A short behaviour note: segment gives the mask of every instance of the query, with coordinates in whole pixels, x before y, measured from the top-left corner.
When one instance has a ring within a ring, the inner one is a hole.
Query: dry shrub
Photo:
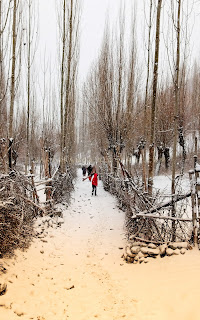
[[[8,255],[12,254],[16,248],[24,249],[28,247],[33,236],[33,220],[35,216],[39,214],[39,210],[29,198],[31,193],[31,185],[27,177],[22,175],[17,172],[12,172],[8,175],[0,175],[0,198],[1,196],[0,205],[0,250],[1,256]]]
[[[70,168],[67,168],[67,169],[66,173],[61,173],[58,169],[52,178],[53,189],[52,196],[56,203],[63,202],[69,203],[70,202],[71,192],[72,192],[74,188],[73,181],[76,176],[76,172],[74,167]]]

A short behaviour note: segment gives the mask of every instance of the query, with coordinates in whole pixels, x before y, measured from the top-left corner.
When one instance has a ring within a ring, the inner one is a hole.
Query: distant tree
[[[28,166],[29,163],[30,165],[30,127],[31,101],[31,97],[33,101],[33,84],[31,84],[32,67],[33,65],[36,51],[37,39],[37,28],[35,14],[35,8],[33,4],[32,0],[28,0],[28,19],[27,28],[26,41],[24,44],[27,48],[27,109],[26,130],[26,153],[25,170],[25,174],[27,174]]]
[[[8,21],[10,10],[11,0],[9,0],[6,4],[5,1],[0,1],[0,125],[0,137],[3,138],[7,138],[7,111],[8,113],[7,106],[7,99],[8,79],[8,75],[6,74],[5,63],[5,58],[7,49],[8,33],[9,35],[8,26]]]
[[[15,85],[16,77],[15,79],[16,73],[16,46],[17,40],[16,38],[17,34],[16,30],[17,18],[17,11],[18,7],[17,0],[14,0],[13,7],[13,14],[12,33],[12,62],[11,77],[11,81],[10,100],[10,105],[9,124],[9,136],[10,138],[13,137],[13,122],[14,108],[15,90]]]
[[[61,129],[60,148],[60,164],[61,172],[65,172],[66,168],[66,162],[72,162],[72,155],[74,148],[73,146],[75,142],[75,127],[74,123],[75,119],[75,111],[77,92],[77,67],[79,55],[79,35],[80,13],[80,7],[79,0],[71,0],[69,1],[63,0],[62,5],[62,25],[60,25],[61,43],[62,48],[61,57],[61,68],[60,72],[61,76],[60,91],[60,125]]]

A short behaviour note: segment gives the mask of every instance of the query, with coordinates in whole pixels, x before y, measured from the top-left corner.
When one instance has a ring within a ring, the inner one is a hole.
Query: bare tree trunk
[[[27,98],[27,115],[26,134],[26,153],[25,170],[25,174],[29,173],[28,172],[28,169],[27,169],[29,161],[29,136],[30,118],[30,78],[31,60],[31,3],[30,1],[32,0],[29,0],[28,7],[29,18],[28,25],[28,64],[27,69],[28,67],[28,75]]]
[[[12,69],[11,80],[10,99],[10,106],[9,125],[9,138],[12,138],[13,134],[13,117],[14,109],[15,91],[15,73],[16,55],[16,24],[17,6],[17,0],[14,0],[13,9],[13,16],[12,35]]]
[[[123,92],[122,92],[123,72],[123,68],[124,60],[123,62],[124,42],[124,8],[122,11],[122,16],[120,16],[120,31],[119,48],[118,53],[119,51],[118,64],[118,80],[117,97],[117,101],[116,120],[116,138],[115,136],[116,144],[115,148],[116,150],[114,156],[116,159],[116,154],[120,153],[120,123],[122,103],[122,96]],[[115,168],[117,171],[117,161],[115,161],[116,168]]]
[[[5,30],[8,24],[8,20],[10,9],[11,0],[8,1],[8,6],[6,10],[6,12],[4,11],[5,9],[3,5],[5,3],[1,0],[0,1],[0,126],[1,124],[0,130],[0,134],[2,138],[7,138],[8,134],[8,130],[7,107],[7,89],[9,78],[9,76],[6,78],[4,63],[4,62],[6,55],[6,47],[4,44],[4,38],[8,39],[9,35],[9,31]],[[6,159],[6,163],[8,160],[8,155]],[[5,16],[3,15],[4,13],[5,12]]]
[[[151,38],[152,20],[152,10],[153,0],[150,0],[150,4],[149,21],[148,43],[148,47],[147,48],[148,52],[147,65],[147,74],[146,85],[145,94],[144,113],[144,140],[145,142],[143,156],[143,180],[144,190],[147,191],[146,172],[146,154],[147,136],[147,108],[148,92],[149,82],[150,64],[150,57],[151,49],[150,51],[151,43]]]
[[[66,0],[63,0],[63,21],[62,40],[62,53],[61,72],[61,80],[60,99],[60,117],[61,127],[60,146],[60,167],[62,174],[64,171],[64,127],[63,114],[64,114],[63,110],[64,92],[64,74],[65,56],[66,38]]]
[[[3,80],[3,73],[2,62],[3,58],[2,51],[2,0],[0,0],[0,93],[1,95],[2,90]],[[2,106],[2,97],[0,96],[0,124],[2,124],[2,117],[3,119],[2,114],[3,113]]]
[[[12,169],[12,159],[13,161],[12,156],[12,149],[13,139],[11,138],[9,140],[8,157],[8,160],[10,172]]]
[[[178,133],[179,113],[179,78],[180,58],[180,24],[181,4],[181,0],[178,0],[178,5],[177,22],[176,33],[177,41],[176,62],[175,71],[176,69],[175,78],[175,89],[174,87],[175,93],[175,100],[174,121],[174,131],[173,148],[172,169],[172,183],[171,187],[172,199],[174,199],[175,193],[175,183],[176,163],[176,159],[177,141]],[[174,223],[173,221],[172,226],[173,232],[172,239],[174,242],[176,237],[175,230],[175,221]],[[176,217],[175,207],[175,203],[172,207],[172,217]]]
[[[127,72],[128,79],[127,88],[126,111],[124,119],[124,133],[127,162],[128,169],[131,173],[132,157],[133,142],[132,138],[135,134],[135,123],[134,110],[136,100],[137,88],[137,78],[136,74],[137,70],[137,55],[136,32],[136,8],[134,8],[134,14],[132,22],[131,43],[129,59],[129,62]]]
[[[149,166],[148,187],[148,191],[149,195],[152,195],[153,181],[154,161],[154,152],[155,132],[155,128],[156,108],[156,104],[157,88],[158,72],[159,52],[160,32],[160,22],[161,10],[162,0],[158,0],[157,9],[156,31],[155,48],[154,70],[153,77],[153,89],[152,94],[151,115],[151,128],[150,137],[149,158]]]
[[[70,80],[72,65],[72,55],[73,37],[73,3],[74,5],[73,0],[71,0],[70,3],[70,8],[69,27],[69,38],[68,49],[69,47],[68,54],[67,72],[66,87],[66,95],[65,106],[64,123],[64,127],[63,144],[63,148],[66,149],[67,132],[67,125],[68,117],[70,113],[70,107],[69,103],[70,99]],[[65,156],[66,154],[66,150],[64,152]],[[65,168],[64,166],[64,170],[65,172]]]

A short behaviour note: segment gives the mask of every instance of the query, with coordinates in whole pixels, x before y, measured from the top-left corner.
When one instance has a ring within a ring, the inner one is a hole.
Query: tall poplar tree
[[[60,146],[60,168],[62,173],[64,173],[66,169],[66,162],[70,163],[72,160],[72,151],[74,147],[75,141],[75,133],[74,129],[75,113],[77,94],[77,74],[78,70],[79,48],[80,7],[79,0],[71,0],[69,1],[63,0],[62,5],[62,25],[60,26],[61,42],[62,51],[61,54],[61,67],[60,72],[61,72],[60,95],[60,125],[61,129]]]
[[[151,125],[150,136],[149,157],[149,165],[148,186],[148,191],[149,195],[152,195],[153,182],[154,164],[154,148],[155,138],[156,108],[157,87],[158,77],[158,69],[159,57],[160,37],[160,28],[161,12],[162,0],[158,0],[157,5],[157,9],[156,28],[155,49],[154,65],[153,78],[152,98],[151,109]]]

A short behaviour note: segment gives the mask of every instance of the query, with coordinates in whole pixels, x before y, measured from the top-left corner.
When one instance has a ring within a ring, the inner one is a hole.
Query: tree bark
[[[61,72],[61,80],[60,99],[60,120],[61,128],[60,147],[60,167],[62,174],[64,171],[64,149],[63,151],[64,145],[63,146],[64,137],[64,132],[63,127],[64,129],[63,114],[63,110],[64,92],[64,71],[65,57],[66,39],[66,0],[63,0],[63,21],[62,40],[62,53]]]
[[[13,134],[13,117],[14,109],[15,91],[15,73],[16,55],[16,24],[17,6],[17,0],[14,0],[13,9],[13,15],[12,34],[12,67],[11,80],[10,99],[10,106],[9,125],[9,138],[12,138]]]
[[[154,68],[153,77],[153,89],[152,94],[151,115],[151,126],[150,137],[149,158],[149,165],[148,186],[148,191],[149,195],[152,195],[153,182],[154,162],[154,152],[155,132],[156,107],[157,87],[158,73],[159,51],[160,37],[160,22],[161,10],[162,0],[158,0],[157,9],[156,29],[155,50]]]
[[[28,19],[29,17],[28,26],[28,67],[27,65],[28,71],[28,77],[27,82],[28,80],[27,95],[27,116],[26,133],[26,153],[25,170],[25,174],[29,173],[28,172],[29,156],[29,136],[30,118],[30,78],[31,60],[31,3],[30,1],[32,0],[29,0],[28,7]]]
[[[174,87],[175,93],[175,100],[174,121],[174,132],[173,147],[172,168],[172,183],[171,187],[172,199],[173,201],[175,194],[175,183],[176,163],[176,159],[177,141],[178,133],[179,113],[179,78],[180,58],[180,24],[181,4],[181,0],[178,0],[178,5],[177,22],[176,33],[177,41],[176,62],[175,71],[176,69],[175,76],[175,89]],[[175,230],[175,221],[173,224],[173,233],[172,238],[174,242],[176,237]],[[172,213],[172,217],[176,216],[175,204],[173,204]]]
[[[71,0],[70,3],[70,8],[69,27],[69,38],[68,49],[69,47],[68,54],[67,72],[66,85],[66,98],[65,103],[64,122],[64,127],[63,144],[63,148],[66,149],[67,131],[67,126],[68,118],[70,111],[70,107],[69,103],[70,99],[70,81],[72,65],[72,55],[73,35],[73,3],[74,5],[73,0]],[[64,153],[66,157],[66,150],[64,150]],[[62,168],[65,169],[65,168],[66,167]]]
[[[148,92],[149,82],[150,64],[150,56],[151,38],[152,20],[152,10],[153,0],[150,0],[150,4],[149,21],[148,43],[148,49],[147,47],[148,52],[147,65],[147,74],[146,85],[145,94],[144,113],[144,140],[145,142],[143,156],[143,181],[144,191],[147,191],[146,172],[146,151],[147,133],[147,108]]]

